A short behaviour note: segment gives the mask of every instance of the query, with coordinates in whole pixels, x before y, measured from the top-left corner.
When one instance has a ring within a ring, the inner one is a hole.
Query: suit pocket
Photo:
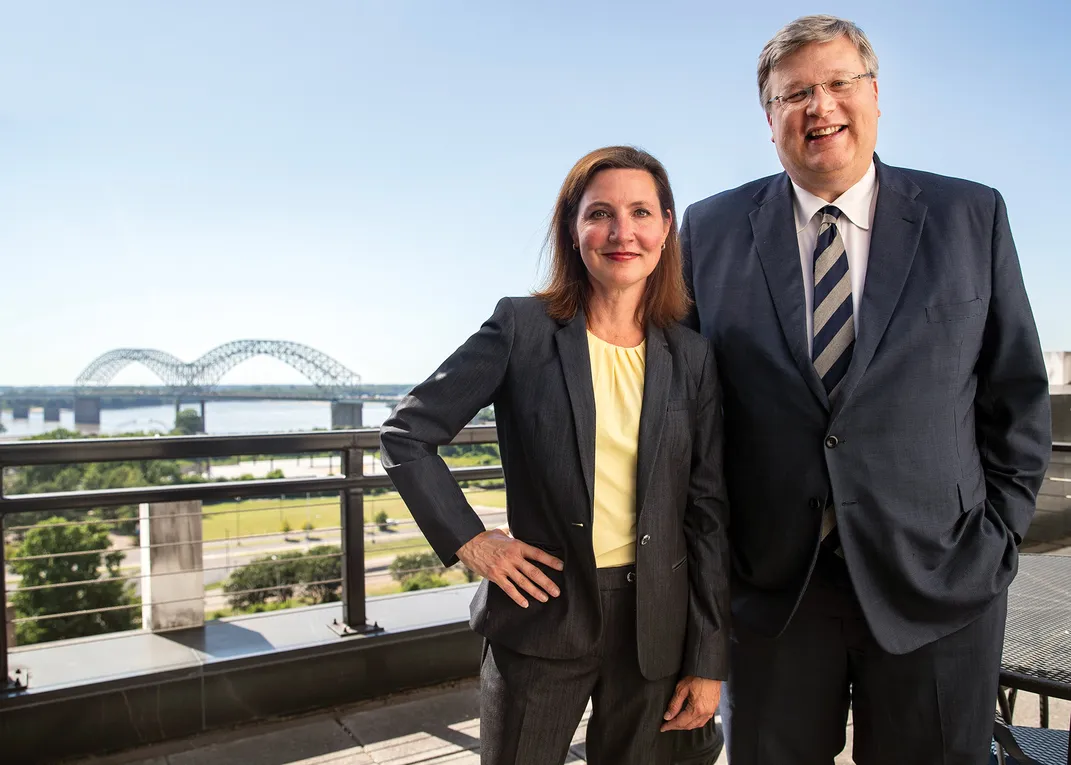
[[[926,310],[928,322],[937,323],[961,321],[981,315],[983,311],[983,302],[979,297],[972,300],[958,303],[927,306]]]
[[[980,469],[958,482],[958,487],[961,509],[965,513],[970,511],[986,500],[987,496],[985,479],[983,470]]]
[[[687,555],[684,556],[672,566],[672,571],[676,571],[686,564],[687,560]]]
[[[547,543],[540,541],[528,539],[522,539],[519,541],[522,541],[529,545],[540,549],[556,557],[560,558],[564,546]]]

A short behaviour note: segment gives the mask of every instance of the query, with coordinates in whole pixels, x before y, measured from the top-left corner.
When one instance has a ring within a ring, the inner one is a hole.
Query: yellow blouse
[[[600,339],[588,331],[588,340],[596,413],[594,509],[592,534],[596,565],[601,568],[635,563],[636,527],[636,475],[639,427],[645,374],[645,341],[633,348],[616,346]]]

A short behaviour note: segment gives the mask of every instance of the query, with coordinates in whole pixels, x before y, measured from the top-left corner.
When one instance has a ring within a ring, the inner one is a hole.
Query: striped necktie
[[[854,347],[855,335],[851,286],[848,270],[848,262],[842,237],[836,225],[842,211],[830,204],[819,211],[822,215],[814,256],[813,343],[812,360],[828,394],[832,397],[848,368]],[[843,557],[832,504],[823,509],[820,536],[823,547]]]
[[[842,211],[830,204],[819,211],[822,215],[814,256],[813,335],[812,360],[828,394],[832,396],[847,370],[851,360],[855,339],[851,283],[848,271],[848,261],[843,242],[837,223]]]

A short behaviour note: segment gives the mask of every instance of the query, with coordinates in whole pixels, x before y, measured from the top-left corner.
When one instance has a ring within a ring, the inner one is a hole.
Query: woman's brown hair
[[[545,287],[534,294],[547,303],[548,315],[559,320],[569,320],[586,307],[591,289],[587,271],[579,252],[574,249],[576,220],[581,199],[591,180],[601,171],[611,169],[634,169],[648,172],[654,181],[658,195],[661,214],[671,216],[670,230],[658,264],[648,278],[637,318],[663,328],[683,319],[691,303],[684,280],[675,206],[667,172],[661,163],[645,151],[629,146],[612,146],[598,149],[582,157],[568,173],[558,194],[546,240],[551,256],[550,268]]]

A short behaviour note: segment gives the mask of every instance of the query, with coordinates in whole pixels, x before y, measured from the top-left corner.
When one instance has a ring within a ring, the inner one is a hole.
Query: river
[[[205,410],[206,430],[209,434],[227,434],[302,431],[331,427],[331,402],[315,401],[270,401],[207,401]],[[100,426],[78,426],[82,432],[112,435],[134,432],[167,432],[174,427],[175,409],[173,405],[152,406],[102,410]],[[13,420],[11,410],[0,412],[0,421],[6,429],[3,438],[37,435],[60,427],[75,431],[73,410],[61,410],[59,422],[44,422],[43,409],[35,408],[30,411],[29,419]],[[391,411],[386,404],[366,403],[363,408],[363,424],[367,427],[379,426]]]

